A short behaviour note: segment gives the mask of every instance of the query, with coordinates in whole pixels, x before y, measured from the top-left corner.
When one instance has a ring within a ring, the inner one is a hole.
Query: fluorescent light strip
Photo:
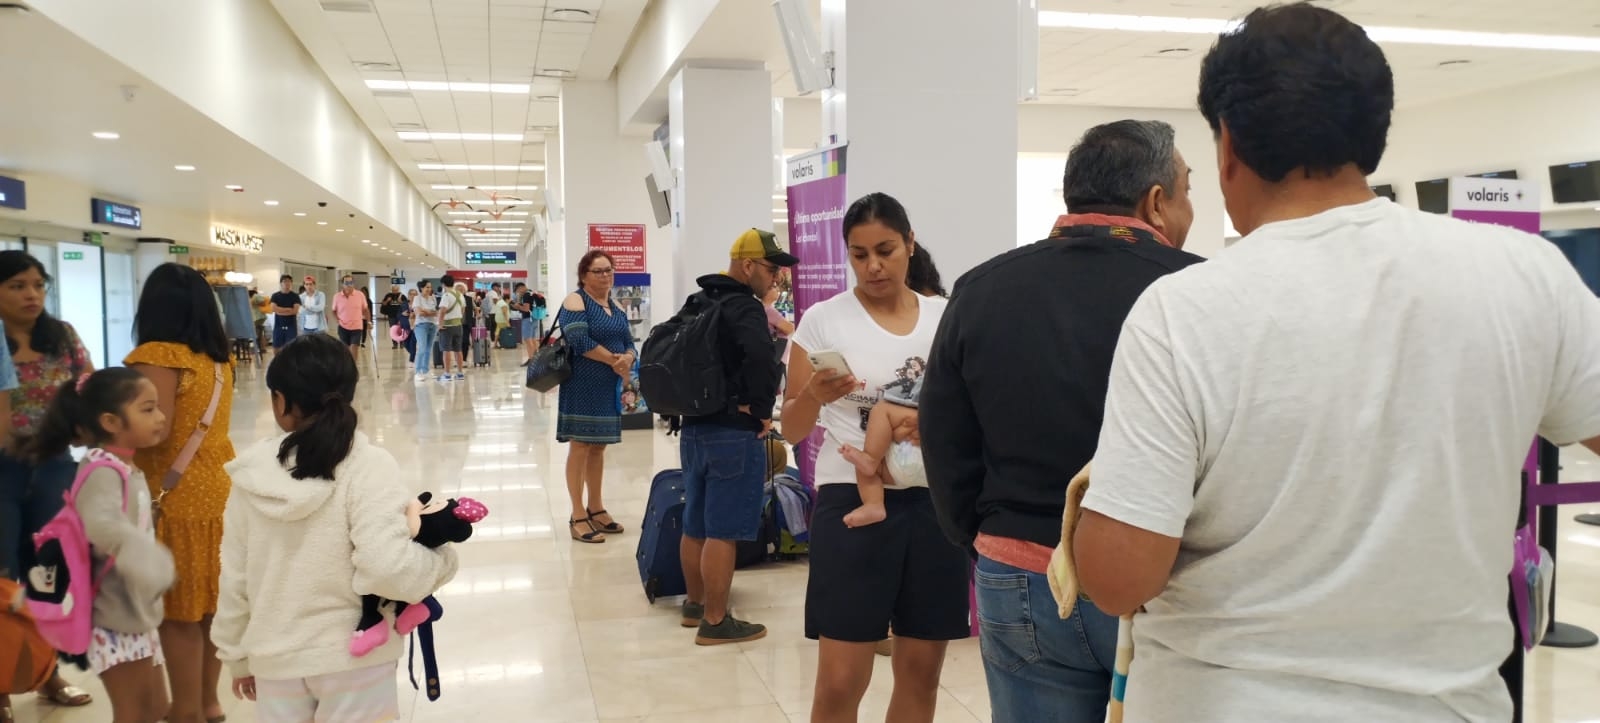
[[[431,185],[432,190],[466,190],[470,188],[487,191],[538,190],[540,187],[536,185],[497,185],[475,186],[440,184]]]
[[[414,131],[399,131],[397,134],[400,139],[410,141],[431,140],[487,141],[523,141],[524,135],[519,133],[465,133]]]
[[[542,164],[515,164],[511,165],[491,164],[458,164],[420,163],[417,168],[424,171],[543,171],[546,167]]]
[[[474,222],[483,225],[521,225],[527,222],[523,220],[484,220]]]
[[[527,84],[488,83],[470,82],[415,81],[367,79],[365,83],[369,89],[376,90],[427,91],[475,92],[511,94],[530,94],[531,87]]]
[[[518,205],[528,203],[528,201],[504,198],[493,200],[461,199],[454,199],[459,204],[482,205]],[[438,202],[448,204],[452,199],[442,199]]]
[[[1600,52],[1600,38],[1589,37],[1480,32],[1396,27],[1365,26],[1368,36],[1376,42],[1429,45],[1585,52]],[[1039,12],[1040,28],[1057,28],[1208,35],[1218,35],[1236,29],[1242,22],[1238,20],[1047,11]]]
[[[492,214],[487,211],[450,211],[446,215],[457,216],[488,216]],[[529,216],[531,212],[521,211],[503,211],[498,214],[504,216]]]
[[[469,247],[514,247],[520,245],[519,243],[515,242],[470,242],[466,244]]]

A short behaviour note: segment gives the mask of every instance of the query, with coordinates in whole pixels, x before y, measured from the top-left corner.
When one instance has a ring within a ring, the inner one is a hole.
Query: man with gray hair
[[[1176,149],[1173,128],[1163,122],[1123,120],[1090,129],[1069,154],[1064,173],[1065,215],[1057,219],[1049,238],[1002,255],[974,269],[957,282],[932,349],[920,399],[920,435],[932,497],[946,534],[977,557],[977,602],[992,711],[996,722],[1051,721],[1101,723],[1110,695],[1117,621],[1083,600],[1068,620],[1059,620],[1046,577],[1049,555],[1059,540],[1066,486],[1095,453],[1113,356],[1123,321],[1144,289],[1159,278],[1202,260],[1181,250],[1193,218],[1188,166]]]

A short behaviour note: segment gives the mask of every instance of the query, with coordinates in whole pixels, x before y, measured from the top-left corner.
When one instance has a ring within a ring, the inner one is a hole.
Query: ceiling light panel
[[[444,92],[516,94],[527,95],[530,91],[530,86],[525,84],[468,82],[388,80],[376,79],[367,79],[366,84],[369,89],[378,90],[422,92]]]
[[[406,141],[500,141],[519,142],[523,140],[523,133],[464,133],[417,131],[401,131],[396,134],[400,139]]]
[[[529,191],[538,190],[541,186],[533,185],[481,185],[477,186],[461,185],[435,184],[430,187],[434,190],[466,190],[470,188],[485,191],[513,191],[524,190]]]
[[[418,169],[425,171],[498,171],[521,172],[541,172],[546,169],[543,164],[525,164],[519,165],[509,164],[467,164],[445,163],[418,163]]]
[[[1600,53],[1600,38],[1571,36],[1483,32],[1399,27],[1365,26],[1368,36],[1380,43],[1412,44]],[[1227,19],[1131,15],[1053,11],[1040,11],[1039,23],[1041,28],[1051,28],[1202,35],[1217,35],[1237,28],[1241,21]]]

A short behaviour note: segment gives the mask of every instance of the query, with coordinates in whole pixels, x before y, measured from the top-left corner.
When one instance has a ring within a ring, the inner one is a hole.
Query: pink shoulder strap
[[[129,470],[122,461],[96,448],[91,448],[80,463],[76,476],[67,498],[68,504],[75,505],[82,486],[94,471],[101,468],[110,468],[117,473],[123,484],[123,511],[125,515],[129,510],[129,501],[126,491],[126,486]]]
[[[214,368],[214,379],[213,392],[204,414],[172,465],[163,477],[162,486],[163,495],[176,487],[187,468],[192,461],[214,423],[224,389],[223,376],[224,369],[222,363],[215,363]]]

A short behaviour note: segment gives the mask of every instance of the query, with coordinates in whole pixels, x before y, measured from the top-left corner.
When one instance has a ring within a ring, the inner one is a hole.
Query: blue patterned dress
[[[576,441],[593,444],[614,444],[621,441],[621,394],[622,380],[609,366],[582,356],[599,345],[617,355],[635,348],[628,316],[613,301],[609,301],[610,314],[587,294],[580,292],[586,311],[577,312],[561,307],[557,319],[571,352],[574,374],[560,387],[558,408],[557,441],[562,442]]]

